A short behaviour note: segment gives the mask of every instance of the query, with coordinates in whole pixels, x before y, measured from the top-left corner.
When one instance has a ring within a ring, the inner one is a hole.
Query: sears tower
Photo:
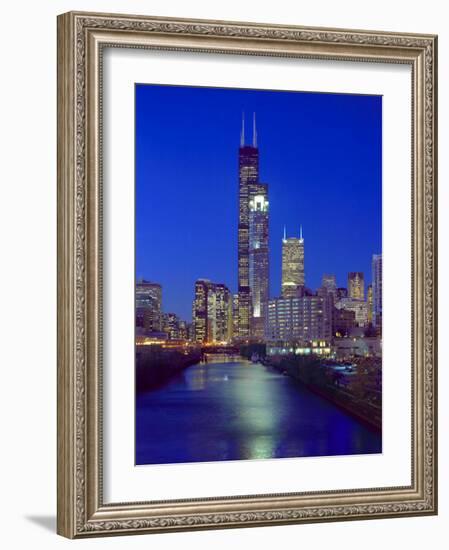
[[[263,339],[265,334],[267,305],[269,296],[269,286],[268,281],[269,271],[268,228],[268,185],[259,182],[259,150],[257,144],[256,118],[253,114],[253,128],[252,145],[246,145],[245,140],[245,122],[243,117],[239,153],[239,209],[238,232],[238,339]]]

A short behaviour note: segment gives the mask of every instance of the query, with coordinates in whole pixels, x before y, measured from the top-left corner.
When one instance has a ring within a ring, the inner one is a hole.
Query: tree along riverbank
[[[172,350],[168,350],[158,346],[136,346],[136,392],[140,393],[148,390],[155,389],[163,385],[186,368],[200,362],[202,357],[201,349]]]
[[[352,362],[353,367],[337,369],[335,364],[323,363],[322,358],[290,356],[288,357],[271,357],[266,359],[264,363],[293,378],[320,396],[329,400],[366,424],[378,431],[382,430],[382,385],[381,358],[355,358]]]

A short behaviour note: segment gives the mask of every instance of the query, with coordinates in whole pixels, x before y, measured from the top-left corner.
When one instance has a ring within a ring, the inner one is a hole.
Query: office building
[[[322,297],[318,296],[305,296],[296,298],[286,298],[282,297],[269,300],[268,305],[268,320],[267,335],[269,340],[288,342],[294,341],[307,342],[320,339],[327,339],[328,335],[323,308],[324,301]]]
[[[335,303],[335,307],[338,309],[342,309],[354,312],[356,325],[360,327],[365,327],[368,323],[368,305],[365,301],[348,297],[340,300]]]
[[[364,300],[364,274],[361,272],[348,272],[348,297],[354,300]]]
[[[259,182],[259,152],[257,140],[256,118],[253,114],[253,137],[251,146],[245,143],[245,120],[243,116],[239,153],[239,203],[238,238],[238,339],[249,339],[253,334],[256,338],[263,337],[268,296],[268,281],[269,265],[268,242],[268,186]]]
[[[347,337],[351,332],[357,325],[355,317],[355,311],[352,310],[340,309],[334,307],[333,314],[333,336],[340,337]]]
[[[162,328],[163,332],[167,334],[169,340],[176,340],[180,339],[180,320],[178,316],[174,313],[163,313],[162,316],[163,321],[162,322]]]
[[[382,254],[374,254],[372,260],[372,277],[373,299],[373,325],[381,331],[382,323]]]
[[[252,310],[250,333],[251,337],[257,339],[263,339],[265,335],[266,313],[269,294],[269,267],[268,224],[269,206],[267,185],[263,184],[257,184],[252,187],[254,193],[250,199],[249,206],[249,278]]]
[[[194,340],[199,343],[208,343],[230,341],[232,337],[232,302],[230,290],[224,284],[218,283],[214,283],[205,279],[198,279],[195,284],[195,296],[193,306]]]
[[[301,228],[299,237],[287,237],[285,227],[284,229],[284,236],[282,242],[282,288],[281,293],[283,298],[292,298],[301,296],[304,292],[305,281],[304,264],[304,241]]]
[[[373,323],[373,287],[371,283],[367,288],[367,295],[368,315],[368,323],[371,324]]]
[[[337,295],[337,291],[336,278],[334,274],[324,274],[322,277],[322,288],[326,289],[327,291],[336,297]]]
[[[135,305],[136,327],[142,327],[148,331],[161,331],[162,327],[162,288],[160,284],[144,280],[141,280],[136,283]]]
[[[223,284],[215,284],[215,310],[214,308],[215,317],[212,330],[213,341],[220,342],[231,342],[233,329],[232,310],[232,296],[228,288]]]

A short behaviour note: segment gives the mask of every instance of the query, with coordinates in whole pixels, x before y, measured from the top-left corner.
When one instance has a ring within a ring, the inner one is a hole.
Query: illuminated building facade
[[[232,295],[232,324],[233,330],[232,337],[234,338],[238,338],[239,332],[239,326],[238,319],[239,321],[238,312],[238,293]]]
[[[179,334],[178,338],[184,340],[188,340],[189,338],[189,333],[188,324],[186,321],[180,320],[179,323]]]
[[[178,316],[174,313],[163,313],[162,317],[163,319],[163,324],[162,329],[168,336],[169,340],[175,340],[181,338],[180,333],[180,320]]]
[[[192,314],[194,329],[194,341],[200,343],[206,342],[208,335],[208,325],[207,321],[208,317],[208,294],[210,281],[203,279],[195,281],[195,296],[193,304],[193,316]]]
[[[354,300],[364,300],[364,274],[361,272],[348,272],[348,297]]]
[[[372,260],[372,276],[373,298],[373,325],[381,330],[382,322],[382,254],[374,254]]]
[[[256,120],[254,114],[253,123],[253,138],[251,146],[245,143],[245,126],[243,117],[239,153],[239,204],[238,239],[238,338],[247,339],[251,337],[254,330],[254,337],[263,337],[264,333],[266,305],[268,298],[268,266],[269,262],[268,247],[268,186],[259,182],[259,150],[257,144]]]
[[[367,288],[367,295],[368,315],[368,323],[372,325],[373,319],[373,287],[371,283]]]
[[[267,185],[259,183],[253,186],[253,194],[250,199],[249,204],[249,278],[252,309],[250,333],[252,338],[263,339],[265,335],[266,325],[266,314],[269,295],[269,247],[268,242],[269,232],[268,228],[269,212],[268,192]]]
[[[365,327],[368,323],[368,303],[362,300],[355,299],[349,298],[344,298],[338,301],[334,306],[338,309],[342,309],[354,312],[356,325],[360,327]]]
[[[324,303],[324,299],[319,296],[305,296],[294,298],[286,298],[282,297],[269,300],[268,305],[268,339],[272,341],[279,341],[288,342],[295,341],[306,342],[314,340],[329,338],[325,317],[323,309]]]
[[[302,227],[300,231],[300,237],[287,237],[285,227],[284,229],[284,236],[282,242],[282,288],[281,292],[283,298],[292,298],[301,296],[303,292],[305,283],[304,262],[304,240],[302,236]]]
[[[214,283],[205,279],[198,279],[195,284],[195,297],[193,305],[194,341],[201,343],[207,343],[229,341],[232,336],[232,299],[230,291],[224,284],[218,283]]]
[[[336,283],[334,275],[323,275],[321,287],[317,289],[317,295],[323,299],[323,311],[324,333],[324,338],[329,341],[334,336],[334,306],[336,299]]]
[[[144,280],[142,280],[136,283],[136,302],[135,307],[136,323],[136,327],[142,327],[149,331],[160,331],[162,328],[162,288],[160,284]]]
[[[213,341],[222,342],[229,342],[232,338],[233,327],[232,314],[232,296],[228,288],[223,284],[215,284],[215,320],[213,330]]]

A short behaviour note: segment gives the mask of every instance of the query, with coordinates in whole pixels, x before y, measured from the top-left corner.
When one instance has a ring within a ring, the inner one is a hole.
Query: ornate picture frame
[[[313,28],[246,23],[71,12],[58,16],[58,512],[57,529],[59,534],[71,538],[95,536],[270,525],[327,521],[429,515],[437,513],[437,222],[437,36],[429,35]],[[412,81],[412,205],[412,267],[412,310],[411,461],[412,483],[406,486],[296,493],[268,494],[154,501],[149,493],[147,502],[104,503],[103,494],[103,338],[103,271],[102,254],[103,232],[102,85],[102,55],[106,47],[148,49],[262,56],[404,64],[411,67]]]

